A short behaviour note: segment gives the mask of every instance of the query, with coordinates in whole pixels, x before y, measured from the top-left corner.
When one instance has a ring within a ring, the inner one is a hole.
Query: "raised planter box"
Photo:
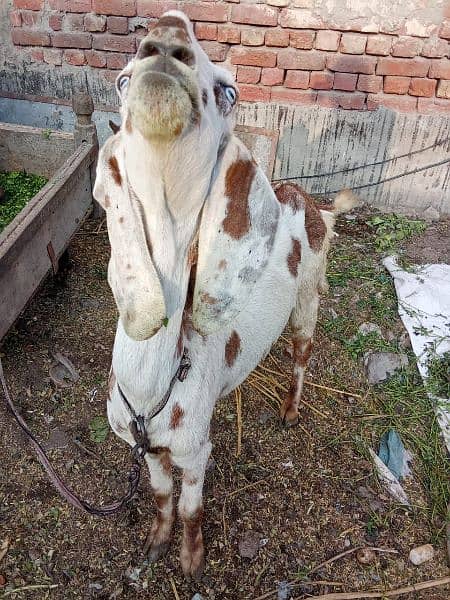
[[[0,171],[23,170],[47,177],[49,181],[28,203],[9,225],[0,234],[0,341],[7,332],[50,271],[57,272],[58,260],[69,244],[71,239],[92,207],[92,191],[95,165],[98,153],[98,146],[95,128],[90,119],[93,109],[91,98],[79,95],[74,101],[74,109],[77,115],[77,123],[72,134],[36,128],[0,123]]]

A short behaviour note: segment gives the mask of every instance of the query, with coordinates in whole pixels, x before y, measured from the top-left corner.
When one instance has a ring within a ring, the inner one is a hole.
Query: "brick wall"
[[[345,0],[322,2],[311,0],[224,1],[90,0],[13,0],[10,12],[10,39],[23,60],[63,70],[67,68],[92,69],[111,81],[130,58],[151,24],[166,10],[176,8],[183,10],[195,23],[196,34],[212,60],[223,64],[235,74],[240,87],[242,100],[304,104],[346,109],[373,110],[381,105],[404,112],[450,112],[450,3],[439,1],[424,3],[419,0],[373,0],[362,13],[352,12],[352,3]]]

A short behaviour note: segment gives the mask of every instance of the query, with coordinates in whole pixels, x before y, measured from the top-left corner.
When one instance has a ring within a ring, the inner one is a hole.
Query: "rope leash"
[[[11,398],[4,374],[1,358],[0,359],[0,380],[8,408],[28,441],[35,451],[38,459],[46,472],[51,482],[62,497],[73,506],[95,516],[110,516],[121,510],[134,496],[137,491],[140,479],[141,467],[147,453],[158,454],[160,449],[151,447],[145,425],[145,418],[141,415],[137,415],[119,387],[120,395],[131,417],[129,428],[135,442],[131,451],[133,462],[128,474],[128,489],[123,496],[111,504],[100,506],[96,506],[82,499],[68,487],[54,469],[45,451],[20,414]],[[190,361],[185,350],[179,366],[170,383],[169,389],[147,419],[148,420],[159,414],[167,403],[176,380],[184,381],[190,368]]]

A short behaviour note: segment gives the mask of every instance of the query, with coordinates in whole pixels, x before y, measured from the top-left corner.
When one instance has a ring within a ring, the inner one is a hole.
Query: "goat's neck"
[[[200,142],[200,133],[198,130],[189,134],[186,138],[175,143],[150,143],[138,134],[131,135],[124,145],[124,156],[128,185],[138,204],[154,262],[164,290],[169,312],[176,310],[185,296],[187,283],[186,266],[190,246],[194,239],[198,225],[200,212],[209,189],[212,174],[217,158],[217,150],[207,152]]]

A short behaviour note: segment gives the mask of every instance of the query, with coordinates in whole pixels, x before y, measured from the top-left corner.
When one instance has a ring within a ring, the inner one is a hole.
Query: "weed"
[[[357,359],[365,353],[371,350],[374,351],[389,351],[394,352],[398,350],[398,348],[396,344],[385,341],[377,332],[371,332],[367,334],[359,333],[359,332],[351,338],[343,342],[344,346],[350,354],[352,358]]]
[[[44,129],[42,132],[42,137],[47,140],[49,140],[51,136],[52,130],[50,129]]]
[[[407,239],[414,234],[422,233],[426,228],[426,224],[420,220],[413,220],[401,215],[395,214],[385,214],[372,217],[366,223],[376,231],[375,247],[378,252],[396,252],[399,242]]]
[[[108,435],[109,431],[109,424],[107,418],[101,416],[97,416],[92,419],[89,425],[90,433],[90,439],[96,443],[100,443],[105,441]]]
[[[450,398],[450,351],[443,353],[443,356],[433,355],[428,362],[428,367],[427,388],[433,396],[448,399]]]
[[[6,200],[0,200],[0,232],[5,228],[24,207],[27,203],[46,183],[47,179],[41,176],[27,173],[23,171],[16,171],[12,172],[0,172],[0,187],[5,192]]]

